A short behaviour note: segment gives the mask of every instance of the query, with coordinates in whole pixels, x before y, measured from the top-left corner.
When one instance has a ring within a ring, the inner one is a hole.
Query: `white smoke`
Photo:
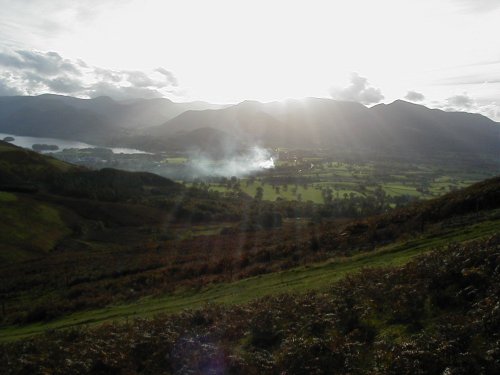
[[[274,168],[275,166],[274,158],[270,151],[260,147],[254,146],[244,153],[230,156],[220,160],[215,160],[208,156],[199,154],[192,156],[189,165],[195,177],[209,176],[232,177],[230,176],[243,177],[262,170]]]

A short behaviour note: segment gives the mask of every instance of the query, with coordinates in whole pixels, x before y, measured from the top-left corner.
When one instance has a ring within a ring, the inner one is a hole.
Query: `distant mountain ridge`
[[[117,101],[109,97],[99,97],[91,99],[83,99],[59,95],[46,94],[37,96],[22,96],[0,97],[0,132],[11,133],[17,135],[47,137],[67,139],[100,144],[105,144],[110,139],[127,132],[144,127],[158,125],[188,110],[194,109],[199,110],[210,108],[221,108],[222,106],[203,102],[175,103],[165,98],[153,99],[139,99],[131,101]]]
[[[188,150],[195,148],[218,152],[222,144],[248,145],[257,144],[269,147],[302,148],[325,148],[330,149],[422,154],[458,152],[466,154],[489,154],[498,155],[500,151],[500,124],[482,115],[462,112],[447,112],[399,100],[389,104],[381,104],[368,108],[359,103],[317,98],[266,103],[254,101],[245,101],[235,105],[223,106],[200,102],[186,103],[175,103],[167,99],[140,99],[120,102],[107,97],[84,99],[53,95],[43,95],[34,97],[0,97],[0,132],[16,134],[70,139],[103,145],[128,146],[151,151]]]
[[[472,152],[495,153],[500,152],[500,125],[482,115],[458,112],[446,112],[399,100],[387,105],[383,104],[368,108],[358,103],[311,98],[302,101],[294,100],[270,103],[246,102],[224,109],[200,111],[188,111],[159,126],[146,129],[149,134],[156,137],[167,137],[180,129],[192,130],[198,127],[212,127],[219,130],[229,131],[251,141],[259,141],[265,145],[277,147],[322,148],[337,148],[368,150],[386,149],[396,152],[430,152],[439,150],[445,152]]]

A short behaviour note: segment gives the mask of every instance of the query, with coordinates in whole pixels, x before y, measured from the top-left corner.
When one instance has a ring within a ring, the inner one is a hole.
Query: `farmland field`
[[[198,184],[208,185],[209,189],[224,194],[229,194],[240,191],[254,198],[258,191],[262,192],[262,199],[268,201],[284,200],[308,202],[322,204],[329,200],[333,201],[359,197],[369,198],[382,194],[389,200],[403,196],[409,200],[420,199],[429,199],[470,185],[476,182],[493,176],[498,172],[495,167],[475,170],[471,167],[450,165],[437,167],[429,163],[421,164],[390,161],[374,162],[330,161],[326,158],[296,158],[289,156],[285,159],[277,159],[275,167],[250,178],[223,178],[198,181]]]

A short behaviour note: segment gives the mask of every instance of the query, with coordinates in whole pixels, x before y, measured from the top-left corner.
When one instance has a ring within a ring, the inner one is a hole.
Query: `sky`
[[[0,0],[0,95],[34,95],[52,93],[82,97],[110,96],[116,99],[166,97],[176,102],[198,100],[219,103],[235,103],[245,100],[274,101],[288,98],[321,97],[357,101],[369,106],[401,99],[440,109],[478,112],[500,122],[500,0],[313,0],[297,1],[181,0]]]

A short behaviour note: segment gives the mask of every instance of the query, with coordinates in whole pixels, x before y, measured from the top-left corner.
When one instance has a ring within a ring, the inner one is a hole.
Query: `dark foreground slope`
[[[199,220],[208,217],[230,217],[238,209],[236,204],[216,200],[207,193],[196,189],[188,189],[170,180],[150,173],[138,172],[127,172],[113,169],[91,170],[73,165],[0,141],[0,207],[3,219],[0,223],[0,260],[17,261],[37,257],[55,250],[63,251],[97,248],[107,243],[110,247],[125,243],[132,247],[146,243],[153,233],[161,235],[165,223],[181,221]],[[196,210],[197,205],[204,205],[205,211]]]
[[[0,346],[0,373],[206,373],[293,374],[326,373],[374,374],[497,373],[499,369],[499,265],[500,178],[491,179],[431,201],[416,204],[373,217],[348,222],[339,220],[320,224],[300,220],[285,222],[281,228],[234,225],[198,236],[174,236],[168,232],[181,222],[171,220],[172,206],[188,209],[194,201],[199,209],[215,203],[213,199],[151,174],[136,174],[110,170],[96,171],[80,170],[66,164],[54,164],[53,159],[35,156],[24,150],[2,144],[3,151],[25,153],[28,159],[16,165],[16,158],[0,158],[2,167],[18,180],[0,192],[0,208],[9,219],[1,222],[3,253],[16,259],[0,264],[1,341],[28,337],[50,328],[44,335]],[[216,296],[218,302],[241,303],[232,307],[213,305],[171,316],[154,316],[162,312],[178,312],[184,307],[196,307]],[[237,201],[243,209],[242,224],[265,203],[241,197]],[[435,246],[445,247],[403,267],[379,270],[381,266],[400,265]],[[35,239],[54,238],[48,247],[29,250]],[[218,208],[227,213],[235,205],[220,198]],[[286,290],[290,294],[254,299]],[[58,224],[69,232],[52,233]],[[129,316],[149,317],[149,320],[129,320]],[[100,324],[98,328],[82,328],[82,324]],[[40,236],[25,237],[35,229]],[[465,243],[486,236],[487,240]],[[320,289],[314,293],[302,294],[312,289]],[[363,266],[379,267],[364,271]],[[21,262],[20,254],[30,259]]]
[[[60,164],[69,169],[63,172],[42,173],[35,179],[33,174],[26,177],[36,191],[23,193],[8,191],[0,192],[0,207],[6,220],[0,222],[1,249],[0,292],[4,307],[1,317],[1,325],[45,323],[66,317],[70,314],[125,303],[133,303],[147,296],[164,296],[184,290],[196,290],[210,284],[229,282],[294,268],[338,257],[354,257],[361,254],[376,254],[380,248],[424,236],[438,239],[461,230],[475,234],[474,225],[497,220],[495,212],[500,206],[500,178],[491,179],[437,199],[392,211],[382,215],[350,221],[334,219],[321,224],[308,221],[307,216],[314,217],[324,211],[336,211],[335,204],[309,208],[309,215],[300,202],[283,206],[242,197],[222,198],[207,192],[184,188],[170,181],[151,174],[122,172],[114,170],[91,171]],[[8,145],[10,152],[25,153],[38,161],[36,170],[50,169],[54,160]],[[30,163],[10,161],[11,170],[20,171],[27,170]]]
[[[247,305],[231,307],[209,306],[197,311],[187,311],[175,316],[159,316],[150,320],[136,320],[123,324],[108,324],[95,329],[82,328],[50,333],[27,342],[11,343],[0,347],[0,357],[4,373],[94,374],[98,373],[161,374],[332,374],[497,374],[500,370],[500,274],[499,270],[500,238],[496,236],[484,241],[449,246],[446,250],[433,252],[399,268],[367,270],[343,280],[325,291],[303,295],[283,295],[261,299]]]
[[[133,304],[124,312],[117,312],[121,316],[135,313],[134,304],[149,296],[176,298],[185,291],[189,295],[207,286],[267,275],[334,259],[355,260],[357,256],[370,257],[370,264],[377,264],[380,251],[409,251],[414,255],[428,247],[454,240],[471,239],[494,233],[499,222],[500,179],[496,178],[433,201],[392,211],[384,215],[351,221],[334,221],[320,224],[299,220],[285,221],[280,228],[243,229],[239,223],[216,223],[202,226],[201,235],[195,235],[196,226],[169,221],[157,228],[154,220],[145,221],[152,212],[143,206],[133,205],[138,214],[128,205],[113,205],[109,202],[86,200],[82,209],[80,200],[56,198],[68,207],[75,203],[78,214],[94,222],[92,227],[87,226],[76,235],[59,242],[55,250],[41,257],[32,255],[30,260],[0,266],[0,295],[3,299],[5,308],[2,313],[2,325],[8,327],[18,323],[21,327],[36,323],[47,323],[66,318],[71,314],[99,309],[119,304]],[[248,217],[259,207],[260,203],[249,200],[241,214]],[[7,254],[18,254],[26,240],[20,239]],[[274,289],[265,283],[258,287],[263,292]],[[91,312],[81,320],[95,320],[95,314]],[[354,263],[350,269],[355,269],[364,263]],[[162,310],[161,304],[154,304],[153,309]],[[222,209],[226,203],[222,201],[218,204]],[[329,277],[329,271],[322,278]]]
[[[124,172],[115,170],[89,171],[0,141],[0,205],[4,219],[0,225],[0,258],[12,261],[33,257],[56,249],[63,245],[68,248],[81,246],[90,233],[100,228],[120,226],[135,228],[146,226],[159,226],[165,219],[165,214],[158,209],[143,205],[154,195],[154,191],[169,196],[177,194],[181,187],[171,181],[152,174]]]

